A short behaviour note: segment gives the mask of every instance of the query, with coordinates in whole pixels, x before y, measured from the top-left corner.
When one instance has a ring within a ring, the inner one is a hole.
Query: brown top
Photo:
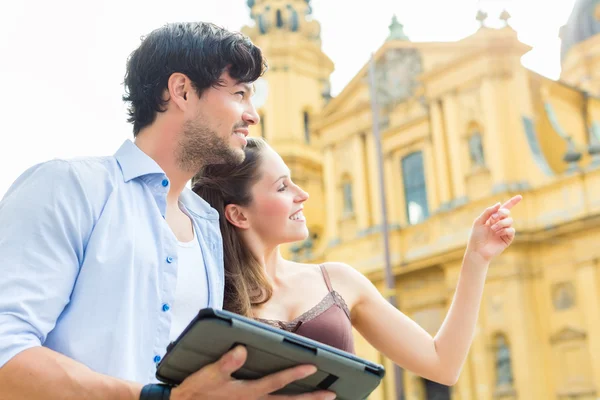
[[[328,274],[324,266],[320,265],[323,276],[329,292],[320,303],[290,322],[257,318],[256,320],[306,337],[331,346],[347,352],[354,353],[354,347],[351,322],[349,309],[340,294],[333,290]]]

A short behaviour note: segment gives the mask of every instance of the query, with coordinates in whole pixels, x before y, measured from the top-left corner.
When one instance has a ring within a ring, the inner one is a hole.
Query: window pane
[[[423,159],[422,152],[416,152],[410,154],[402,159],[402,173],[403,177],[407,217],[410,224],[417,224],[427,218],[429,214],[427,201],[427,197],[425,181]]]
[[[310,117],[307,111],[304,111],[303,114],[304,131],[305,141],[307,144],[310,143]]]

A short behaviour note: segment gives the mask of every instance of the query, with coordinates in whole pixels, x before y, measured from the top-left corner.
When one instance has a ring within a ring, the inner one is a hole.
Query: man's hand
[[[323,391],[291,396],[273,395],[268,394],[283,388],[293,381],[302,379],[315,373],[317,368],[309,365],[294,367],[265,377],[257,380],[247,381],[233,379],[230,375],[244,365],[247,355],[246,349],[242,346],[237,346],[214,363],[206,366],[184,380],[181,385],[173,389],[171,395],[171,400],[227,399],[252,400],[264,399],[277,400],[289,399],[302,400],[333,400],[336,396],[333,392]]]

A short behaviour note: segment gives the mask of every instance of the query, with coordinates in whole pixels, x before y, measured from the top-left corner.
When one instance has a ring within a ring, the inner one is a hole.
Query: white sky
[[[138,44],[141,36],[167,22],[200,20],[213,22],[235,31],[250,22],[245,0],[3,0],[0,16],[0,72],[3,94],[0,98],[0,198],[23,170],[36,163],[58,157],[113,154],[124,139],[132,137],[121,98],[126,57]],[[312,0],[314,16],[322,24],[323,49],[335,63],[336,69],[332,76],[332,92],[336,95],[367,61],[369,54],[380,46],[388,34],[388,26],[395,12],[405,27],[405,32],[413,41],[446,41],[457,40],[474,32],[478,26],[475,15],[479,6],[489,12],[491,21],[506,6],[513,17],[509,22],[519,33],[519,39],[535,48],[522,58],[525,66],[553,79],[557,79],[560,71],[558,30],[566,21],[573,6],[574,0],[339,0]]]

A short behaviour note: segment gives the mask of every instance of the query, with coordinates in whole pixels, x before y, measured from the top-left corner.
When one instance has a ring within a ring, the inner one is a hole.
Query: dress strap
[[[329,292],[333,292],[332,286],[330,280],[328,273],[324,265],[322,264],[321,263],[320,268],[322,273]]]

